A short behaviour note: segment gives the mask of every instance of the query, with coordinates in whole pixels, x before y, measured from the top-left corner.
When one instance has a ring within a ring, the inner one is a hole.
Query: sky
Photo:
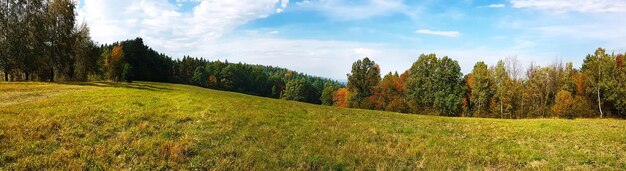
[[[277,66],[313,75],[345,81],[354,61],[368,57],[380,65],[383,75],[392,71],[402,72],[410,68],[421,54],[435,53],[440,57],[447,56],[458,61],[464,73],[469,73],[478,60],[494,66],[499,59],[515,57],[525,66],[533,63],[546,66],[556,61],[571,62],[579,68],[585,56],[601,46],[609,52],[624,53],[626,49],[626,0],[78,0],[78,18],[89,25],[92,39],[102,44],[141,37],[148,46],[173,58],[181,58],[186,55],[213,60]]]

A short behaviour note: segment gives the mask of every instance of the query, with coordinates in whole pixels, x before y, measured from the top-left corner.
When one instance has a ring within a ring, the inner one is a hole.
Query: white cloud
[[[268,34],[279,34],[280,32],[276,30],[268,32]]]
[[[296,5],[299,6],[305,5],[310,3],[312,1],[306,0],[300,2],[296,2]]]
[[[510,2],[514,8],[526,8],[557,12],[568,12],[572,11],[581,12],[626,12],[626,1],[622,0],[510,0]]]
[[[102,43],[106,43],[138,37],[142,37],[146,43],[158,50],[176,57],[184,55],[191,51],[203,49],[203,45],[214,42],[223,35],[250,21],[277,13],[287,7],[289,0],[252,0],[222,1],[200,0],[177,0],[177,3],[189,2],[200,2],[189,12],[180,12],[176,3],[170,3],[166,0],[85,0],[82,7],[79,11],[79,17],[85,19],[91,28],[94,40]]]
[[[456,37],[460,36],[461,33],[457,31],[438,31],[426,29],[419,29],[421,30],[417,30],[416,33],[425,34],[441,36],[452,37]]]
[[[504,4],[489,4],[491,5],[487,5],[487,7],[492,8],[503,8],[507,6]]]

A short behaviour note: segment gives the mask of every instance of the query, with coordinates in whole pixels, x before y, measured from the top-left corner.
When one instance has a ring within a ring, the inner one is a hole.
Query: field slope
[[[178,169],[259,170],[362,170],[366,169],[415,170],[419,169],[438,170],[448,169],[457,170],[509,170],[513,169],[532,170],[538,169],[551,170],[571,169],[580,170],[626,170],[626,121],[607,119],[558,120],[554,119],[510,120],[438,117],[352,109],[342,109],[212,90],[183,85],[158,83],[139,82],[130,84],[96,83],[68,84],[36,83],[0,83],[0,170],[49,169]]]

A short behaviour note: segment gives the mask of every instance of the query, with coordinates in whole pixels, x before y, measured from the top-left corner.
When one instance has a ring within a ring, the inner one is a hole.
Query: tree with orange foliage
[[[348,107],[348,100],[349,92],[347,88],[340,88],[335,92],[333,94],[333,105],[339,107],[344,108]]]
[[[587,79],[585,73],[577,72],[575,72],[572,77],[573,77],[575,86],[575,90],[576,95],[581,95],[579,96],[585,95],[586,86],[585,84]]]
[[[113,47],[110,51],[107,48],[103,54],[104,62],[105,75],[107,79],[115,81],[122,81],[125,65],[124,53],[121,44],[117,44],[117,45]]]
[[[621,69],[623,65],[623,56],[624,55],[620,54],[618,55],[617,55],[616,59],[617,69],[618,67],[618,72],[620,72],[619,68],[620,69]]]
[[[378,103],[378,106],[387,111],[402,112],[407,112],[406,104],[403,97],[404,95],[404,82],[408,76],[408,74],[404,74],[404,80],[397,72],[393,73],[390,72],[386,75],[385,75],[379,86],[380,88],[379,94],[380,96]]]

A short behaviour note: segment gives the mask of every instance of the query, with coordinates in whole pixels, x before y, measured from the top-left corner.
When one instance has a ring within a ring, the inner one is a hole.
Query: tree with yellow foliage
[[[572,110],[572,106],[574,105],[574,99],[569,91],[565,90],[562,90],[558,92],[556,96],[554,105],[552,106],[551,110],[554,116],[566,118],[574,118]]]

